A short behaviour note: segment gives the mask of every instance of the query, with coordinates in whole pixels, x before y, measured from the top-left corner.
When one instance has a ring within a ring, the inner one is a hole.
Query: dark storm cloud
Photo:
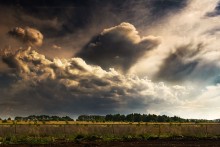
[[[153,18],[151,19],[155,19],[169,15],[171,14],[169,13],[174,13],[179,11],[183,9],[183,8],[187,6],[188,0],[150,0],[150,5],[152,6],[151,9],[151,14],[153,15],[149,15]]]
[[[24,0],[17,1],[3,1],[1,5],[11,6],[15,6],[22,9],[27,13],[34,17],[47,20],[51,20],[52,18],[57,17],[59,21],[65,21],[62,26],[62,32],[69,33],[73,33],[76,29],[86,28],[90,25],[95,22],[97,25],[97,22],[102,23],[100,21],[104,20],[105,23],[108,22],[107,26],[110,25],[114,25],[123,21],[128,21],[136,25],[137,19],[139,24],[145,21],[145,25],[147,24],[146,22],[149,18],[147,17],[152,17],[151,21],[163,18],[171,12],[174,12],[180,10],[186,6],[188,0],[141,0],[137,1],[133,0],[125,0],[121,1],[115,0],[110,0],[106,1],[100,0],[88,0],[84,1],[78,0],[68,1],[51,0],[47,1],[43,0],[36,0],[32,1]],[[107,21],[107,19],[115,22],[110,24],[110,21]]]
[[[18,62],[14,71],[12,71],[13,77],[8,76],[7,78],[12,80],[9,82],[5,81],[6,90],[1,89],[1,100],[0,105],[4,106],[0,108],[3,113],[6,109],[11,108],[6,114],[32,114],[30,113],[39,114],[59,114],[63,113],[68,114],[72,114],[93,113],[97,114],[116,113],[116,112],[125,113],[136,111],[143,111],[150,105],[154,103],[171,103],[176,102],[176,94],[184,91],[180,91],[175,87],[167,87],[162,83],[154,83],[147,79],[140,79],[135,76],[125,76],[112,69],[110,71],[106,71],[98,66],[92,66],[85,63],[81,58],[61,59],[56,58],[52,60],[47,59],[44,55],[40,54],[35,51],[29,49],[27,50],[21,50],[15,54],[16,56],[5,57],[14,62]]]
[[[172,12],[179,11],[186,6],[186,0],[174,1],[170,0],[166,1],[162,0],[156,0],[157,2],[150,0],[142,0],[138,1],[132,0],[126,0],[122,1],[114,0],[105,1],[101,0],[88,0],[84,1],[78,0],[68,1],[51,0],[47,1],[43,0],[20,0],[16,1],[10,0],[8,1],[0,1],[0,14],[1,18],[8,18],[1,21],[0,38],[1,43],[0,46],[2,48],[9,44],[8,38],[2,37],[7,33],[3,30],[8,30],[16,26],[24,27],[27,26],[34,28],[38,28],[44,35],[44,43],[40,50],[44,53],[52,58],[55,56],[62,57],[69,57],[78,51],[94,36],[106,28],[120,24],[122,22],[128,22],[135,25],[140,30],[145,30],[145,32],[160,21],[162,20]],[[53,53],[53,44],[62,47],[62,51],[56,49]],[[14,48],[19,48],[20,44],[16,42],[9,45],[13,46],[18,45]],[[1,28],[3,31],[1,34]]]
[[[119,25],[108,29],[104,29],[104,31],[97,36],[96,36],[83,48],[75,55],[82,58],[89,63],[92,64],[98,65],[107,70],[112,67],[113,68],[120,69],[123,71],[127,71],[133,65],[142,57],[144,56],[146,52],[151,50],[156,47],[157,47],[161,40],[157,38],[152,36],[143,37],[139,36],[139,35],[136,29],[132,24],[126,23],[122,23]]]
[[[200,50],[200,45],[197,46],[199,47],[194,50],[189,49],[192,47],[190,43],[189,45],[186,45],[178,47],[175,52],[170,54],[164,61],[157,76],[168,81],[175,81],[182,80],[192,73],[193,69],[194,70],[198,63],[198,61],[193,61],[195,60],[189,61],[184,60],[187,58],[192,58],[196,55],[197,55]]]
[[[2,89],[6,88],[12,84],[13,84],[13,82],[17,80],[17,77],[14,75],[9,73],[5,73],[1,72],[0,75],[0,81],[1,81],[0,85],[1,89]]]
[[[159,72],[155,75],[155,79],[164,81],[175,82],[186,81],[203,82],[207,82],[211,84],[214,82],[216,85],[216,83],[220,70],[217,59],[219,55],[219,53],[214,50],[208,49],[206,44],[202,43],[188,43],[190,44],[180,46],[178,47],[164,59],[162,66],[160,68]]]
[[[208,12],[206,15],[210,17],[214,17],[220,15],[220,2],[218,2],[217,6],[215,8],[212,12]]]

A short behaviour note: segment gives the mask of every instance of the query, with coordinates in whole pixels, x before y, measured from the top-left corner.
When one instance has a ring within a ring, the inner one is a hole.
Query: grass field
[[[131,140],[133,139],[146,140],[154,138],[195,138],[199,139],[212,138],[216,139],[220,138],[220,124],[216,123],[148,123],[114,122],[94,122],[64,121],[46,121],[42,122],[38,121],[23,121],[19,122],[13,121],[9,121],[5,122],[0,122],[0,143],[5,144],[17,144],[21,143],[36,144],[47,144],[52,142],[63,141],[67,142],[71,141],[94,140],[104,141],[123,140]]]

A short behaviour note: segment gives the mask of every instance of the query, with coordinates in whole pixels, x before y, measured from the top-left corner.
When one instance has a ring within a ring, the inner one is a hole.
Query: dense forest
[[[164,115],[146,114],[133,113],[131,114],[126,114],[128,115],[120,114],[108,114],[104,116],[102,115],[80,115],[76,120],[77,121],[84,121],[103,122],[207,122],[220,122],[220,119],[214,120],[196,119],[184,119],[180,117],[176,116],[171,117]],[[75,121],[71,117],[67,116],[63,117],[58,116],[40,115],[29,115],[31,116],[24,117],[16,116],[14,119],[14,120],[19,121]],[[11,118],[8,118],[8,120],[11,120]]]

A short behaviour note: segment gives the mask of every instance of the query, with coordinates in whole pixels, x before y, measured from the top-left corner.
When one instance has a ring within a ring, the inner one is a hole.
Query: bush
[[[1,123],[5,123],[9,122],[5,119],[1,121],[3,122]]]

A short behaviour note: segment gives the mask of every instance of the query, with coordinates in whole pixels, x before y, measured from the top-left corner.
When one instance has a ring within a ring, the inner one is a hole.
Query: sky
[[[67,115],[72,117],[83,114],[93,114],[102,115],[111,114],[148,113],[160,115],[177,116],[185,118],[220,119],[220,41],[220,0],[214,0],[108,0],[66,0],[62,1],[56,0],[7,0],[0,3],[0,116],[8,117],[47,114],[48,115]]]

